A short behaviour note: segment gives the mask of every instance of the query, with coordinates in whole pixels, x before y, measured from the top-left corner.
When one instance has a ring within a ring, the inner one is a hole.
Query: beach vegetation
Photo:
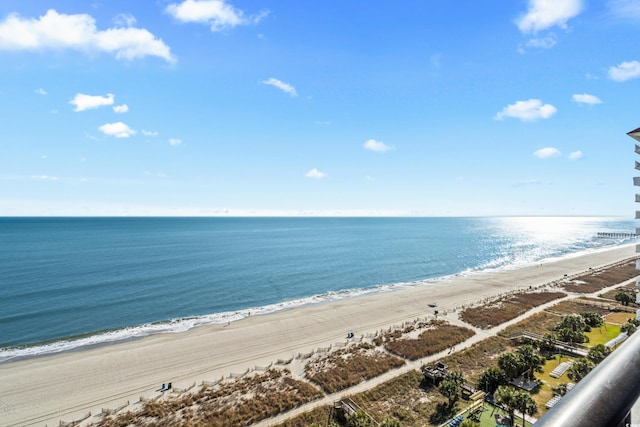
[[[323,405],[321,406],[307,411],[297,416],[284,421],[277,427],[341,427],[341,425],[334,417],[333,405]]]
[[[546,303],[566,296],[565,292],[534,292],[532,293],[525,293],[508,296],[482,306],[476,307],[470,307],[463,310],[460,315],[460,319],[471,325],[483,328],[489,328],[503,323],[513,319],[525,313],[533,308]]]
[[[518,376],[521,372],[521,365],[520,360],[518,356],[515,352],[509,352],[503,354],[499,356],[498,361],[498,365],[501,370],[510,378],[514,378]]]
[[[345,427],[369,427],[373,426],[373,422],[365,412],[358,410],[348,417],[346,422]]]
[[[615,300],[620,303],[626,306],[628,306],[630,303],[634,303],[636,299],[635,293],[631,292],[624,291],[620,291],[615,294]]]
[[[499,386],[508,384],[509,378],[502,369],[495,367],[491,367],[483,371],[478,378],[477,383],[477,387],[487,393],[494,393]]]
[[[580,358],[575,361],[567,371],[567,376],[572,380],[578,382],[588,374],[595,366],[594,362],[593,362],[587,358]]]
[[[445,421],[448,413],[439,418],[440,422],[431,423],[429,419],[441,409],[449,411],[447,401],[431,383],[425,383],[421,372],[417,370],[412,370],[362,393],[352,396],[353,400],[370,415],[377,419],[393,418],[399,421],[402,427],[421,427],[427,425],[438,425]]]
[[[592,271],[576,278],[564,285],[564,289],[568,292],[575,293],[591,293],[599,291],[604,288],[630,280],[638,276],[638,272],[635,267],[635,260],[631,260],[620,265],[614,266],[601,271]]]
[[[552,387],[552,391],[556,394],[563,396],[566,395],[566,394],[568,390],[567,383],[561,383],[556,386]]]
[[[522,390],[518,390],[510,386],[500,386],[496,391],[494,396],[496,402],[504,407],[507,411],[513,423],[515,420],[515,411],[518,410],[523,416],[522,424],[525,425],[525,414],[532,415],[536,413],[538,409],[535,401],[528,392]]]
[[[640,320],[633,318],[629,318],[627,322],[620,327],[621,332],[625,332],[629,335],[633,334],[637,329],[640,325]]]
[[[459,398],[462,391],[462,387],[464,383],[464,377],[461,371],[449,371],[445,376],[438,386],[439,392],[448,399],[448,403],[449,407],[453,407]]]
[[[603,344],[598,344],[592,347],[591,347],[588,353],[587,358],[592,361],[596,365],[606,358],[611,352],[611,350]]]
[[[517,390],[515,397],[515,404],[516,408],[522,415],[522,425],[525,426],[525,415],[534,415],[538,410],[537,404],[536,402],[529,393],[523,390]]]
[[[517,354],[520,364],[525,376],[528,380],[532,380],[534,372],[542,372],[542,367],[546,361],[544,357],[540,354],[536,348],[530,345],[522,345],[514,352]]]
[[[429,328],[424,331],[416,338],[403,338],[400,336],[389,334],[383,337],[384,348],[391,353],[410,360],[416,360],[430,355],[435,354],[452,347],[466,340],[475,334],[471,329],[458,326],[452,325],[440,320],[429,322]]]
[[[592,328],[597,327],[598,327],[604,324],[604,321],[602,316],[595,312],[586,312],[580,314],[586,324],[587,325]]]
[[[355,385],[361,382],[378,376],[392,369],[404,365],[404,360],[377,349],[371,344],[364,343],[359,345],[352,346],[329,353],[316,355],[305,366],[305,377],[319,386],[328,393],[333,393]]]
[[[545,363],[545,359],[536,348],[531,345],[526,344],[519,347],[514,351],[501,354],[498,359],[498,367],[508,378],[515,378],[523,374],[530,381],[533,377],[533,372],[542,372],[542,367]]]
[[[481,341],[462,351],[453,353],[441,360],[452,370],[459,370],[464,372],[465,376],[475,383],[479,375],[485,370],[492,367],[496,367],[497,360],[500,354],[514,349],[510,344],[509,340],[499,337],[490,337]]]
[[[568,315],[563,317],[556,327],[556,338],[561,341],[568,343],[583,343],[588,341],[588,337],[584,335],[584,332],[590,331],[590,329],[581,315]]]
[[[384,419],[380,425],[382,427],[401,427],[401,425],[400,421],[393,417],[389,417]]]
[[[547,311],[561,316],[571,314],[580,314],[590,312],[594,312],[601,315],[607,314],[611,312],[611,305],[600,299],[592,299],[584,297],[580,297],[569,300],[565,300],[558,303],[547,309]]]
[[[162,399],[145,402],[138,412],[106,417],[97,425],[101,427],[118,427],[130,425],[185,425],[187,420],[190,424],[217,427],[245,426],[270,417],[317,399],[322,396],[321,392],[309,383],[293,379],[288,371],[272,369],[264,373],[252,375],[230,382],[223,382],[212,387],[202,388],[196,392],[183,394],[175,397],[170,395]]]

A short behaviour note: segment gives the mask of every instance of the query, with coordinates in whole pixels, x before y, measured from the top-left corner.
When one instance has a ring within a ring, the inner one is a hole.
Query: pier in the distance
[[[640,235],[636,233],[616,232],[598,232],[597,234],[597,238],[623,239],[636,238],[638,238]]]

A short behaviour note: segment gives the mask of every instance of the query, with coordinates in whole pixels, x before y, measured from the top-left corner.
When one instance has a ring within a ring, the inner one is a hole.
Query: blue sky
[[[2,0],[0,12],[0,215],[410,215],[433,216],[519,215],[633,215],[633,141],[625,133],[640,126],[640,2],[629,0],[433,0],[390,2],[377,1],[187,0],[130,1],[118,0]]]

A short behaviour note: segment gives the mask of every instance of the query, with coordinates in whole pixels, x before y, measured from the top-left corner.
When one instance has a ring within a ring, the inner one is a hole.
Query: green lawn
[[[480,417],[480,423],[481,427],[494,427],[497,425],[495,415],[497,414],[503,416],[508,416],[508,413],[488,403],[485,403],[482,411]],[[515,424],[518,426],[521,426],[522,418],[516,416]],[[529,427],[533,425],[526,421],[525,427]]]
[[[535,373],[535,377],[543,382],[542,386],[534,393],[531,394],[538,406],[538,417],[543,414],[547,410],[545,406],[548,401],[553,397],[553,392],[552,388],[557,386],[562,383],[572,382],[567,376],[566,372],[558,378],[552,378],[550,374],[560,363],[575,359],[576,358],[564,355],[556,354],[554,359],[550,360],[547,360],[543,368],[543,372],[539,373]]]
[[[556,354],[554,359],[547,360],[544,366],[542,367],[543,371],[542,373],[535,373],[535,377],[541,380],[545,383],[553,387],[557,386],[561,383],[566,383],[570,381],[567,377],[565,372],[561,377],[557,378],[551,378],[550,373],[562,362],[566,362],[572,360],[576,360],[576,358],[571,356]]]
[[[594,346],[598,344],[605,344],[611,340],[617,337],[620,333],[620,325],[606,323],[600,327],[593,328],[591,332],[584,334],[589,338],[589,342],[584,344],[590,347]]]

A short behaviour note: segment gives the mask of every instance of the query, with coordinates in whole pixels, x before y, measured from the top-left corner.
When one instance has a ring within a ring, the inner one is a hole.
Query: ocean
[[[401,218],[13,218],[0,218],[0,362],[136,338],[156,333],[176,333],[202,324],[225,323],[254,315],[370,293],[389,292],[406,286],[425,286],[454,276],[511,269],[625,244],[631,240],[597,238],[597,232],[635,232],[635,222],[631,219],[580,217]]]

